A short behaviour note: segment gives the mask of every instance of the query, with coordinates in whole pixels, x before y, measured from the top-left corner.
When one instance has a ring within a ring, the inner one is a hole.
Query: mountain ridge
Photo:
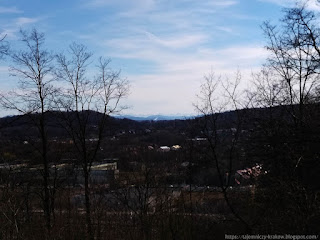
[[[144,116],[126,115],[119,115],[113,116],[114,118],[123,119],[128,119],[136,121],[157,121],[176,120],[183,120],[195,118],[198,116],[184,115],[170,115],[156,114],[154,115]]]

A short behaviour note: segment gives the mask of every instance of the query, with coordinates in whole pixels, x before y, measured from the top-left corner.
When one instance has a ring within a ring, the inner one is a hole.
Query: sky
[[[45,33],[47,49],[54,51],[65,51],[72,42],[83,43],[94,54],[94,58],[101,56],[112,59],[111,65],[114,70],[121,69],[121,74],[131,82],[131,94],[124,102],[131,107],[123,114],[143,115],[161,114],[172,115],[192,115],[196,114],[193,104],[204,76],[211,72],[231,78],[238,69],[241,73],[243,85],[249,85],[251,73],[257,71],[266,60],[268,54],[264,48],[266,43],[261,26],[263,22],[269,20],[277,24],[282,15],[282,8],[293,6],[294,0],[66,0],[45,1],[41,0],[0,0],[0,32],[11,45],[13,49],[19,45],[19,29],[29,30],[33,28]],[[15,88],[16,79],[9,76],[8,68],[11,60],[5,59],[0,62],[0,85],[2,90]],[[318,11],[320,7],[315,0],[309,0],[309,8]]]

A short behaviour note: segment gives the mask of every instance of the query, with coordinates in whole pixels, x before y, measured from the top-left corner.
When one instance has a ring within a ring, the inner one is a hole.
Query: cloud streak
[[[208,3],[213,6],[217,6],[226,7],[232,6],[238,4],[238,1],[215,1]]]
[[[0,13],[4,14],[7,13],[22,13],[22,11],[15,7],[1,7],[0,5]]]
[[[144,58],[150,61],[156,62],[156,70],[151,74],[130,74],[127,76],[133,83],[132,95],[129,97],[129,101],[134,107],[130,113],[149,114],[154,112],[159,113],[173,114],[177,113],[186,114],[192,114],[193,110],[192,105],[195,101],[195,93],[197,92],[204,75],[211,69],[218,74],[222,74],[232,78],[235,71],[239,68],[243,77],[244,84],[248,83],[252,71],[259,69],[267,54],[263,47],[251,47],[236,46],[218,50],[207,49],[203,49],[193,54],[186,54],[176,55],[169,52],[164,52],[159,49],[154,49],[148,52],[143,52]],[[141,59],[141,56],[137,57],[138,53],[133,51],[131,56],[121,56],[125,57]]]
[[[23,17],[19,17],[13,19],[5,25],[4,25],[1,33],[2,35],[6,35],[9,39],[16,39],[16,35],[18,31],[22,28],[26,28],[27,27],[31,24],[34,24],[40,21],[39,18],[31,18]]]
[[[258,0],[264,2],[268,2],[279,5],[283,7],[293,7],[300,4],[306,4],[307,8],[310,10],[316,11],[320,11],[320,4],[318,0],[299,1],[290,0]]]
[[[40,19],[36,18],[20,17],[15,20],[15,25],[19,26],[23,27],[22,26],[35,23],[39,21],[39,20]]]

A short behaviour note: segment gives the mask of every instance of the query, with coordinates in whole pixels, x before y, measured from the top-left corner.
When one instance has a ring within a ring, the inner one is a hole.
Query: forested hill
[[[264,124],[271,119],[274,124],[279,123],[293,123],[294,119],[294,112],[298,112],[298,106],[278,106],[280,107],[266,108],[243,109],[236,111],[231,111],[219,113],[206,117],[202,116],[186,119],[164,120],[133,120],[125,118],[121,118],[108,116],[106,123],[106,130],[110,135],[120,131],[133,131],[137,132],[152,129],[162,130],[167,129],[174,129],[178,131],[200,132],[204,122],[207,120],[207,128],[211,123],[209,118],[215,119],[216,129],[227,129],[241,127],[241,129],[253,129]],[[37,131],[37,114],[28,114],[26,115],[7,116],[0,119],[0,136],[5,137],[25,136],[36,135]],[[75,112],[58,112],[52,111],[46,113],[47,122],[47,126],[49,136],[65,136],[65,131],[63,125],[65,119],[75,119],[77,116]],[[319,127],[318,125],[320,117],[319,104],[311,104],[305,106],[306,111],[313,114],[306,114],[305,120],[309,126],[315,129]],[[89,131],[98,127],[102,114],[98,112],[90,111],[86,111],[78,115],[86,120]]]

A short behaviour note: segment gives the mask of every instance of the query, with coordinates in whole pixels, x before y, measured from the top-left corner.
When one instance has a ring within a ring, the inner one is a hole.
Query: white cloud
[[[116,20],[127,22],[124,28],[121,24],[119,29],[113,31],[115,37],[102,41],[96,41],[96,39],[106,39],[101,35],[94,37],[95,43],[99,43],[99,48],[105,49],[109,57],[118,59],[127,63],[127,67],[136,63],[136,68],[123,68],[123,73],[132,83],[133,88],[127,102],[135,107],[128,112],[136,114],[148,114],[157,113],[174,114],[178,112],[184,114],[195,113],[192,105],[195,101],[195,97],[204,75],[212,69],[218,74],[233,76],[234,72],[239,68],[243,76],[244,82],[248,82],[252,71],[259,68],[266,57],[264,48],[257,45],[229,45],[232,40],[225,36],[240,35],[236,25],[231,26],[226,22],[220,20],[216,22],[214,16],[209,20],[201,11],[207,9],[213,12],[217,11],[221,16],[224,7],[233,6],[239,2],[233,1],[203,1],[194,7],[190,6],[177,9],[154,7],[152,11],[141,14],[123,15],[123,11]],[[216,45],[216,39],[221,37],[225,41],[222,45]],[[232,12],[228,10],[229,15]]]
[[[16,28],[4,28],[1,32],[1,36],[5,36],[9,38],[13,38],[15,37],[15,33],[19,30]]]
[[[236,1],[214,1],[210,2],[210,5],[214,6],[227,7],[238,4],[238,2]]]
[[[264,2],[268,2],[276,4],[282,6],[291,6],[295,4],[295,1],[293,0],[258,0]]]
[[[137,0],[133,1],[129,0],[121,0],[117,1],[111,0],[86,0],[82,2],[84,7],[96,8],[110,6],[116,6],[126,8],[138,8],[142,7],[142,8],[154,6],[155,2],[155,0]]]
[[[234,30],[232,28],[223,26],[217,26],[216,28],[221,31],[227,33],[234,33]]]
[[[15,18],[2,27],[1,35],[5,35],[9,38],[7,39],[15,39],[17,38],[16,33],[22,28],[27,26],[28,25],[33,24],[39,22],[39,18],[35,18],[19,17],[20,18]]]
[[[113,4],[113,1],[107,0],[84,0],[83,2],[83,6],[88,7],[98,7],[105,6]]]
[[[180,33],[175,34],[171,33],[171,36],[166,36],[158,37],[153,34],[146,31],[138,31],[134,36],[128,37],[114,38],[110,40],[106,40],[103,44],[112,50],[112,54],[116,57],[132,59],[139,59],[151,61],[158,61],[157,59],[165,54],[170,54],[173,58],[176,50],[177,51],[180,49],[187,49],[193,46],[197,46],[205,41],[208,37],[204,34],[190,33],[189,34],[185,33],[184,34]]]
[[[320,11],[320,2],[317,0],[258,0],[260,1],[273,3],[284,7],[293,7],[302,4],[306,4],[307,8],[310,10],[316,11]]]
[[[151,33],[146,31],[145,33],[151,42],[152,42],[161,46],[172,48],[184,48],[199,44],[205,40],[206,36],[203,34],[196,34],[190,35],[188,34],[175,36],[164,38],[157,37],[157,36]]]
[[[34,23],[38,22],[38,18],[33,18],[23,17],[19,17],[21,18],[17,18],[15,21],[15,23],[17,26],[21,26]]]
[[[132,93],[129,97],[128,102],[135,107],[129,111],[136,114],[144,114],[159,113],[174,114],[178,112],[182,114],[190,114],[195,113],[192,105],[196,100],[195,95],[199,91],[199,87],[204,75],[208,73],[211,69],[218,75],[220,74],[225,75],[232,79],[236,70],[239,69],[243,77],[243,86],[247,85],[251,76],[251,72],[259,69],[267,54],[263,48],[258,46],[234,46],[218,50],[208,49],[202,49],[196,52],[187,54],[185,53],[180,55],[154,48],[149,51],[138,52],[133,51],[125,57],[141,59],[142,56],[148,61],[156,62],[157,70],[149,74],[127,74],[127,78],[133,83]]]
[[[262,47],[256,46],[238,46],[234,47],[228,47],[224,49],[220,50],[217,51],[218,55],[225,58],[232,59],[235,61],[240,61],[244,64],[244,61],[250,61],[260,59],[266,59],[266,58],[268,54],[266,50]]]
[[[308,5],[308,9],[316,11],[320,11],[320,2],[316,0],[312,0],[314,1],[309,1]]]
[[[5,74],[3,73],[7,74],[8,72],[9,67],[5,66],[0,66],[0,74]]]
[[[189,114],[193,113],[192,103],[194,102],[195,91],[199,85],[197,79],[193,79],[193,76],[186,75],[161,74],[157,75],[135,75],[129,76],[133,86],[132,92],[127,101],[134,106],[130,111],[136,114],[144,114],[146,115],[154,113],[175,114],[179,113],[184,114]],[[200,75],[198,79],[202,78]]]
[[[23,11],[21,11],[15,7],[1,7],[0,5],[0,13],[20,13]]]

